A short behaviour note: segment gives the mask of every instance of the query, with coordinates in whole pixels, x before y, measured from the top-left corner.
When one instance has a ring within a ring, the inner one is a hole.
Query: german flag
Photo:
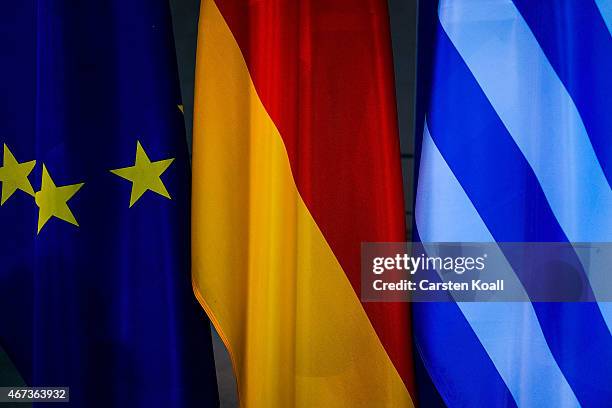
[[[197,59],[193,160],[192,259],[194,291],[221,335],[232,358],[242,407],[412,407],[413,386],[410,318],[406,303],[360,303],[360,247],[362,242],[405,241],[405,228],[388,15],[386,0],[202,0]]]

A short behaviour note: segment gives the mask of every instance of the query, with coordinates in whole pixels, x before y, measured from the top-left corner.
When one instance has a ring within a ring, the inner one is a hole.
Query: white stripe
[[[612,35],[612,0],[594,0],[611,35]]]
[[[573,101],[544,54],[533,34],[511,0],[441,0],[439,12],[441,24],[536,175],[557,220],[571,242],[612,242],[612,190],[598,161],[579,113]],[[589,276],[594,295],[606,293],[598,282],[606,282],[610,277]],[[612,331],[612,316],[609,305],[599,304],[608,328]]]
[[[531,303],[526,302],[492,303],[457,303],[472,328],[510,391],[519,407],[576,407],[580,405],[550,351]],[[423,242],[496,242],[431,138],[427,125],[425,125],[415,213],[418,232]],[[517,279],[508,263],[506,279]]]

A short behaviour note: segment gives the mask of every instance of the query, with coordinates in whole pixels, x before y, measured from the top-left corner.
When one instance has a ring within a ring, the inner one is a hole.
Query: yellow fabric
[[[12,195],[18,189],[32,196],[35,195],[32,185],[28,177],[34,168],[36,163],[35,160],[20,163],[16,159],[6,144],[4,144],[3,159],[3,165],[0,169],[0,180],[2,183],[2,190],[0,202],[2,206]]]
[[[39,208],[38,225],[37,233],[39,233],[44,226],[53,216],[77,226],[79,225],[67,202],[80,190],[84,183],[80,183],[62,186],[57,186],[52,179],[45,165],[43,163],[42,171],[42,175],[40,191],[35,193],[35,202]]]
[[[133,183],[132,186],[129,207],[131,208],[140,198],[146,192],[150,190],[166,198],[172,199],[161,179],[161,175],[165,172],[174,160],[174,158],[166,159],[152,162],[139,141],[137,141],[136,155],[134,165],[122,168],[110,170],[110,172]]]
[[[201,13],[196,80],[195,122],[194,126],[192,232],[193,282],[196,295],[220,333],[231,355],[238,384],[242,407],[413,407],[407,390],[380,342],[345,274],[301,198],[292,177],[289,160],[281,137],[258,97],[239,48],[221,14],[212,0],[203,0]]]

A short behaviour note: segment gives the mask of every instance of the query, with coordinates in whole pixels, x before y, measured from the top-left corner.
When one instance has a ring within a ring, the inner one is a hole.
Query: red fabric
[[[348,277],[358,296],[360,292],[360,243],[364,242],[405,241],[405,227],[389,24],[386,0],[215,0],[241,49],[259,96],[283,137],[297,186],[305,202]],[[412,395],[414,396],[409,305],[397,303],[364,303],[364,308],[383,345]]]

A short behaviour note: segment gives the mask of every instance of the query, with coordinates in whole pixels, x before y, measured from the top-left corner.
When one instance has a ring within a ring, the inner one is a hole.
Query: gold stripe
[[[282,138],[258,97],[239,47],[213,0],[204,0],[202,4],[196,78],[196,95],[193,162],[192,257],[194,291],[222,337],[232,357],[242,407],[413,407],[412,401],[402,381],[380,342],[345,274],[298,193]]]

